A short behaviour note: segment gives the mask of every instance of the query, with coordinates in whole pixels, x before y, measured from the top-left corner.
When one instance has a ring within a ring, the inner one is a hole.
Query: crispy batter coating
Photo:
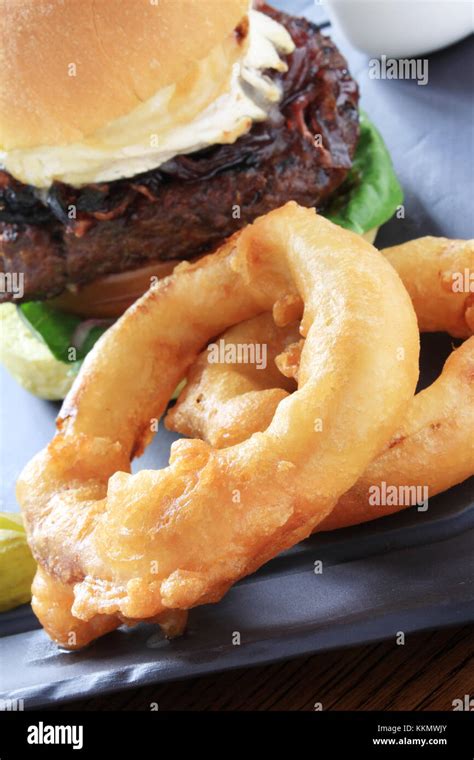
[[[449,356],[439,378],[428,388],[416,395],[405,410],[400,427],[381,454],[373,461],[359,481],[341,498],[332,512],[317,526],[317,530],[328,530],[360,523],[416,505],[422,494],[432,497],[474,475],[474,336]],[[472,333],[471,294],[465,290],[472,267],[473,242],[425,237],[382,251],[398,271],[413,300],[420,327],[423,331],[439,330],[463,337]],[[211,371],[204,352],[190,369],[187,385],[168,418],[174,422],[173,429],[184,434],[190,411],[188,401],[196,395],[196,371],[199,367],[199,386],[205,394],[207,427],[201,425],[201,408],[195,405],[193,417],[194,434],[219,446],[221,428],[236,442],[244,441],[253,431],[265,429],[267,420],[272,416],[271,397],[252,396],[252,415],[246,416],[247,402],[239,370],[231,363],[220,364]],[[298,342],[298,324],[293,324],[284,331],[277,327],[269,314],[232,328],[232,339],[237,343],[249,335],[256,344],[264,344],[271,336],[272,354],[282,374],[266,371],[268,382],[274,393],[283,386],[286,377],[297,377],[302,342]],[[377,489],[404,488],[403,498],[390,499],[388,504],[377,503]],[[456,282],[451,275],[455,272],[462,273],[464,293],[445,285]],[[225,424],[221,416],[223,390],[225,394]],[[259,415],[259,402],[265,414]],[[221,337],[226,342],[228,332]]]
[[[369,466],[362,477],[339,501],[331,514],[317,526],[317,530],[330,530],[360,523],[390,514],[415,505],[425,511],[425,501],[474,475],[474,337],[471,337],[449,356],[439,378],[428,388],[418,393],[407,406],[400,426],[382,452]],[[379,496],[383,492],[386,497],[381,505]],[[396,496],[387,499],[387,494]]]
[[[267,428],[279,403],[296,389],[296,383],[282,376],[274,363],[277,357],[293,340],[299,329],[295,325],[277,328],[270,313],[265,313],[232,327],[226,331],[223,343],[214,345],[222,348],[222,361],[212,363],[208,347],[204,350],[193,364],[187,376],[187,382],[176,405],[170,409],[165,420],[166,427],[188,436],[201,438],[217,448],[232,445],[246,439],[254,432],[261,432]],[[242,358],[251,360],[232,364],[225,361],[227,355],[236,358],[228,348],[235,348],[241,352]]]
[[[52,624],[45,610],[58,603],[90,628],[81,632],[81,642],[99,635],[96,616],[115,616],[120,621],[157,620],[169,629],[185,610],[199,604],[218,601],[234,582],[310,534],[354,483],[393,434],[401,414],[414,393],[418,372],[419,335],[411,301],[395,271],[369,243],[292,202],[239,232],[216,253],[190,265],[182,265],[141,298],[103,337],[88,357],[59,415],[57,434],[49,446],[32,460],[19,479],[17,494],[25,516],[29,541],[42,572],[72,589],[73,602],[51,583],[45,599],[34,602],[42,623],[57,642],[67,646],[71,623],[69,614]],[[305,338],[298,374],[298,389],[279,403],[269,427],[234,446],[218,449],[201,440],[181,440],[173,444],[168,468],[130,473],[130,459],[145,446],[176,385],[208,342],[232,325],[271,310],[276,301],[295,290],[305,302],[300,334]]]
[[[396,269],[409,293],[416,311],[421,332],[444,331],[457,338],[466,338],[474,334],[474,240],[452,240],[445,238],[427,236],[393,247],[383,249],[382,253]]]

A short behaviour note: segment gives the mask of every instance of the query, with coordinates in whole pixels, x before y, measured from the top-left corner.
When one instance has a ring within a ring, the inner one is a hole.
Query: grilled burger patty
[[[7,172],[0,172],[0,251],[3,272],[24,272],[24,300],[52,297],[62,292],[68,285],[87,283],[104,274],[130,270],[155,260],[187,259],[212,249],[226,237],[259,216],[291,199],[303,205],[321,207],[347,176],[358,139],[358,88],[348,71],[346,62],[331,40],[320,33],[317,27],[306,20],[292,17],[264,5],[261,9],[287,28],[297,48],[287,57],[288,71],[282,74],[271,73],[272,79],[281,83],[283,96],[264,122],[254,123],[250,131],[231,145],[217,145],[189,155],[179,156],[156,169],[131,178],[75,188],[57,181],[40,201],[34,188],[16,181]],[[76,219],[70,219],[67,212],[72,205],[76,210]],[[0,300],[8,300],[13,296],[0,293]]]

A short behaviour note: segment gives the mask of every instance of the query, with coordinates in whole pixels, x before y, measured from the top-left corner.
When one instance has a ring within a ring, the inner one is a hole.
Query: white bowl
[[[331,18],[336,21],[352,44],[361,51],[377,57],[383,55],[394,58],[418,56],[443,48],[469,35],[474,29],[473,5],[471,0],[326,0]]]

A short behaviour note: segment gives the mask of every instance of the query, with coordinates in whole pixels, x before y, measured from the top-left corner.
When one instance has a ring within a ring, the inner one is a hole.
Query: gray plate
[[[150,626],[143,625],[131,630],[118,630],[79,653],[60,652],[40,630],[28,606],[0,616],[1,654],[1,697],[25,698],[27,707],[41,706],[123,688],[257,664],[331,648],[366,642],[426,628],[474,621],[474,484],[471,480],[432,500],[428,512],[409,511],[359,527],[314,537],[269,563],[256,574],[236,585],[218,605],[201,607],[191,612],[189,630],[183,638],[168,644]],[[331,34],[349,59],[351,70],[360,83],[363,106],[383,133],[405,191],[405,219],[390,221],[378,236],[379,245],[390,245],[424,234],[441,234],[452,237],[472,237],[473,149],[468,127],[472,120],[470,97],[474,67],[472,38],[430,57],[428,85],[424,87],[410,81],[375,81],[368,78],[368,58],[354,51],[334,29]],[[2,428],[0,455],[2,509],[16,510],[14,482],[24,463],[51,438],[57,406],[33,398],[21,390],[5,372],[0,372]],[[432,382],[451,346],[446,336],[423,336],[423,384]],[[156,467],[166,465],[171,435],[162,430],[137,467]],[[325,7],[297,1],[275,4],[323,21]],[[323,560],[323,575],[313,574],[315,560]],[[241,645],[232,645],[233,632],[240,632]]]

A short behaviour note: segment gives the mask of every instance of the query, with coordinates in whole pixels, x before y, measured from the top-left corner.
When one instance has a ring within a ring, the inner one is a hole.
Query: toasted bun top
[[[0,27],[2,42],[0,49],[0,149],[7,150],[45,145],[59,145],[73,142],[93,133],[114,119],[126,114],[163,87],[192,76],[193,68],[216,47],[235,37],[232,33],[247,14],[250,0],[0,0]]]

